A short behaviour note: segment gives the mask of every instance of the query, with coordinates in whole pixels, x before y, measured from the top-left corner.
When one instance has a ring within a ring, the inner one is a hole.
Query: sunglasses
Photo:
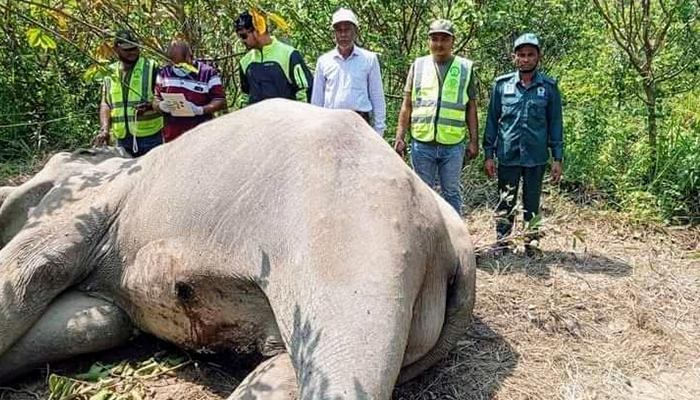
[[[246,32],[242,33],[238,33],[237,35],[241,41],[243,41],[247,40],[249,33],[250,32]]]

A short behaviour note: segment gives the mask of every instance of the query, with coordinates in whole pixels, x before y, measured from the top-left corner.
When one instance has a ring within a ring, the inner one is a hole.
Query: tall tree
[[[644,101],[647,112],[647,129],[649,145],[653,153],[657,150],[657,109],[661,85],[676,78],[698,62],[697,52],[700,44],[700,35],[698,31],[698,14],[700,10],[700,2],[687,0],[592,0],[595,7],[605,21],[614,40],[638,75],[643,96],[638,96]],[[673,86],[666,93],[673,95],[696,85],[696,80],[687,80],[684,87]]]

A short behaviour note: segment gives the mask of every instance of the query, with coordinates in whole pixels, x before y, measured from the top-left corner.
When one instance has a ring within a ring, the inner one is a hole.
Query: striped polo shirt
[[[196,59],[193,63],[199,72],[192,72],[183,77],[176,75],[171,64],[161,69],[157,77],[154,93],[158,99],[162,101],[161,93],[182,93],[187,100],[199,106],[204,106],[216,99],[225,99],[225,89],[216,69]],[[163,135],[165,143],[171,141],[203,122],[213,118],[212,114],[207,114],[191,117],[176,117],[164,112],[164,122]]]

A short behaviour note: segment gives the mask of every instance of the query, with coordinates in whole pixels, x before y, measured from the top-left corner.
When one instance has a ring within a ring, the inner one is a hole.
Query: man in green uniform
[[[163,123],[162,115],[152,108],[153,94],[158,68],[154,61],[141,56],[136,36],[127,30],[117,32],[114,44],[114,51],[119,60],[109,67],[110,75],[105,78],[104,82],[100,112],[101,132],[93,139],[93,146],[110,145],[110,136],[115,136],[118,145],[126,150],[130,155],[137,157],[145,154],[153,148],[163,143],[162,133]]]
[[[498,176],[498,189],[501,200],[498,206],[497,237],[501,248],[508,248],[507,238],[511,232],[514,219],[513,210],[517,197],[518,186],[522,178],[523,191],[524,221],[529,221],[539,213],[540,199],[545,168],[551,153],[553,160],[551,171],[551,180],[556,183],[561,179],[563,154],[564,148],[561,97],[556,81],[537,70],[541,52],[539,40],[535,34],[529,33],[519,36],[514,45],[514,59],[517,71],[498,77],[493,86],[483,141],[485,157],[484,170],[490,178]],[[540,252],[530,242],[538,237],[534,233],[527,238],[526,253],[531,256]],[[494,161],[495,155],[498,159],[498,169]]]

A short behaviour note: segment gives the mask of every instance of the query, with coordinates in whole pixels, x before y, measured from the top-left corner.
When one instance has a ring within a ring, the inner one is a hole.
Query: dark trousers
[[[135,141],[133,136],[129,134],[126,135],[124,139],[118,139],[118,146],[122,147],[128,153],[133,157],[139,157],[144,155],[154,148],[164,143],[163,138],[162,131],[161,131],[153,135],[145,137],[137,137]]]
[[[517,166],[510,166],[498,165],[498,182],[499,204],[497,210],[497,239],[499,240],[509,235],[511,232],[515,217],[513,209],[517,201],[518,188],[521,178],[523,183],[523,197],[524,219],[526,222],[531,220],[539,211],[542,183],[545,169],[545,165],[531,167]],[[538,235],[534,234],[528,238],[531,240],[535,239]]]

